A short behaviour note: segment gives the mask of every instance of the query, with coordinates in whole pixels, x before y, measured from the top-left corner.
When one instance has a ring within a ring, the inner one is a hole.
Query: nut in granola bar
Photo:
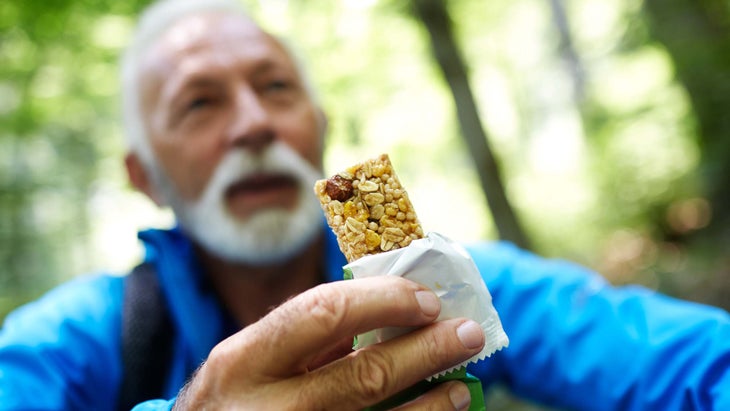
[[[319,199],[329,225],[337,237],[340,248],[350,263],[365,255],[380,253],[408,246],[412,240],[423,238],[424,234],[412,204],[396,175],[386,153],[378,157],[353,166],[325,180],[320,180],[315,183],[314,191]]]

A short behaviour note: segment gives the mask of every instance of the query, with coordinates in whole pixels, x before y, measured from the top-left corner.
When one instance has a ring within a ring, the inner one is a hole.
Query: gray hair
[[[122,57],[121,70],[122,117],[124,124],[124,132],[128,150],[137,154],[147,169],[154,164],[155,158],[150,144],[140,108],[140,61],[159,37],[176,22],[191,15],[208,12],[220,12],[239,16],[250,21],[254,21],[244,6],[237,0],[159,0],[151,5],[142,13],[130,43]],[[316,106],[321,107],[320,101],[301,57],[287,40],[274,36],[291,58],[301,79],[303,86],[309,97]],[[322,136],[326,127],[326,121],[320,125]]]
[[[196,13],[213,12],[226,12],[253,21],[244,6],[237,0],[159,0],[146,9],[141,16],[131,42],[122,58],[121,67],[121,82],[122,110],[127,149],[138,154],[142,163],[148,167],[154,163],[155,159],[148,138],[140,108],[140,87],[139,82],[140,72],[139,67],[140,61],[159,37],[172,25],[183,18]],[[274,36],[293,60],[306,92],[315,105],[320,106],[319,100],[300,56],[295,51],[288,42],[278,36]]]
[[[223,12],[232,13],[250,20],[247,10],[236,0],[160,0],[146,9],[141,16],[130,44],[122,57],[121,66],[121,81],[122,111],[127,147],[131,151],[136,152],[144,164],[149,164],[154,161],[152,151],[147,137],[140,106],[140,87],[139,82],[140,72],[139,67],[140,61],[159,37],[176,22],[189,15],[202,12]]]

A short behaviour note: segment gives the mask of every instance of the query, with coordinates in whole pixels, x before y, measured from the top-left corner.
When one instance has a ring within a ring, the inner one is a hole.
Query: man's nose
[[[270,114],[267,110],[257,93],[253,90],[248,88],[237,91],[236,98],[235,110],[228,133],[228,138],[231,146],[245,148],[257,153],[261,151],[269,145],[274,139],[275,135],[272,127]]]

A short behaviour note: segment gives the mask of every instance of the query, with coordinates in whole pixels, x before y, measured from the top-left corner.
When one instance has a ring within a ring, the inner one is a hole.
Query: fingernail
[[[460,325],[457,329],[457,335],[459,339],[466,348],[471,349],[480,348],[484,342],[484,333],[480,326],[476,322],[469,320]]]
[[[423,313],[430,317],[435,316],[440,312],[440,302],[437,296],[433,292],[429,291],[417,291],[415,294],[417,300]]]
[[[456,383],[450,388],[449,393],[449,397],[452,404],[456,410],[464,410],[469,406],[471,398],[470,397],[470,393],[466,385],[462,383]]]

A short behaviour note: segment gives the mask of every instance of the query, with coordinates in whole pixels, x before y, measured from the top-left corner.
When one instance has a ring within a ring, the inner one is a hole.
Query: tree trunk
[[[500,173],[500,169],[489,145],[487,136],[482,126],[476,103],[469,84],[467,71],[454,36],[448,11],[443,0],[413,0],[414,12],[422,21],[430,36],[432,52],[451,91],[454,100],[461,131],[474,161],[480,182],[500,238],[514,243],[522,248],[529,248],[529,242],[506,196]]]
[[[719,235],[730,235],[730,157],[730,7],[725,0],[644,0],[644,11],[650,24],[651,34],[664,45],[674,63],[677,77],[688,93],[697,121],[696,127],[702,156],[700,169],[705,193],[712,207],[713,214],[708,234]]]
[[[549,0],[550,7],[552,12],[553,22],[559,38],[558,51],[569,73],[573,89],[572,93],[573,102],[579,109],[585,98],[585,71],[582,63],[574,47],[573,41],[569,26],[567,14],[565,8],[564,0]]]

